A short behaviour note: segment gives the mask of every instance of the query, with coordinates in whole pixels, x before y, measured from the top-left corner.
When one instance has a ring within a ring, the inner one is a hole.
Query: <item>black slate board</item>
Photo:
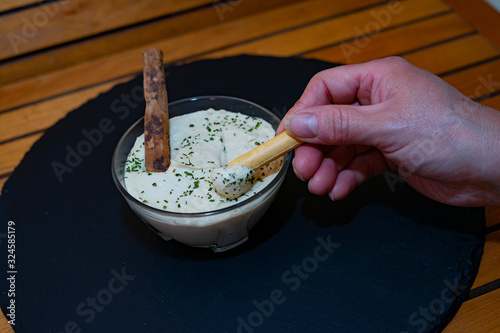
[[[346,200],[335,202],[308,194],[305,184],[296,179],[291,171],[272,207],[251,233],[248,243],[226,253],[216,254],[207,249],[197,249],[160,239],[133,214],[113,184],[110,169],[112,152],[123,132],[143,114],[142,77],[116,87],[72,112],[45,133],[26,156],[6,183],[0,198],[2,271],[0,299],[2,311],[8,315],[11,298],[15,300],[15,332],[392,332],[428,332],[441,330],[455,314],[473,282],[483,251],[484,209],[457,208],[437,203],[420,195],[391,175],[375,178],[358,189]],[[202,61],[166,69],[170,101],[200,95],[227,95],[251,100],[281,115],[292,106],[313,74],[334,65],[318,61],[284,58],[239,56],[225,59]],[[15,223],[15,274],[7,274],[8,220]],[[9,275],[15,275],[15,297],[9,296]]]

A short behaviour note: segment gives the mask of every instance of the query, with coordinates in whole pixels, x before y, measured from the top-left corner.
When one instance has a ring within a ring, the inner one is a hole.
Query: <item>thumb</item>
[[[384,130],[382,125],[375,115],[380,107],[376,105],[361,106],[343,105],[324,105],[305,108],[286,117],[284,124],[287,131],[292,135],[305,142],[324,145],[352,144],[377,145],[378,139]]]

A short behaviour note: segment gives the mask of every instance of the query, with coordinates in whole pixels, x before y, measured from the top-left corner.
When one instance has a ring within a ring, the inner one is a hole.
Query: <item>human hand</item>
[[[303,180],[309,180],[308,187],[311,192],[319,195],[328,194],[334,200],[344,199],[358,185],[372,177],[388,171],[395,171],[411,186],[423,194],[438,201],[454,205],[467,206],[500,205],[500,112],[477,104],[436,76],[412,65],[400,58],[391,57],[362,64],[342,66],[320,72],[312,78],[300,99],[288,113],[280,125],[278,132],[287,131],[305,143],[296,150],[293,166],[297,176]]]

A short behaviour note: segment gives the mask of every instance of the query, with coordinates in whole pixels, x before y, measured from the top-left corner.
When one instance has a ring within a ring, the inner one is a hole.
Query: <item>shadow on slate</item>
[[[309,194],[306,185],[295,178],[290,170],[279,194],[269,211],[251,232],[249,241],[236,249],[220,254],[161,240],[132,213],[113,184],[110,167],[113,150],[124,131],[143,114],[142,77],[117,86],[70,113],[46,132],[25,157],[6,183],[0,198],[1,233],[7,234],[7,221],[15,222],[16,251],[15,298],[8,296],[10,285],[6,278],[0,279],[2,311],[8,315],[11,298],[15,300],[15,332],[22,332],[398,332],[439,332],[451,319],[467,294],[477,271],[483,247],[484,209],[457,208],[439,204],[423,197],[401,182],[391,190],[384,176],[374,179],[359,188],[346,200],[335,202]],[[281,115],[295,103],[312,74],[335,65],[317,61],[288,58],[238,56],[216,60],[206,60],[166,69],[170,101],[201,95],[230,95],[254,101]],[[7,240],[4,236],[0,244],[3,255],[1,269],[7,276]]]

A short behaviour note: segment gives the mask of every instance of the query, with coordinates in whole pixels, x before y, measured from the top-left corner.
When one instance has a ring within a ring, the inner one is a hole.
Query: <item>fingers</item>
[[[296,176],[303,181],[311,179],[316,172],[319,168],[322,162],[324,154],[330,147],[324,146],[320,146],[304,144],[295,149],[295,156],[292,163]]]
[[[336,181],[338,173],[342,171],[356,156],[372,149],[370,146],[360,146],[350,145],[348,146],[339,146],[333,147],[325,153],[323,159],[319,168],[311,178],[308,185],[310,191],[314,194],[322,195],[328,193],[333,187]]]
[[[411,65],[401,58],[395,57],[389,57],[384,59],[380,59],[364,63],[337,67],[322,71],[315,75],[310,81],[296,106],[298,110],[309,107],[321,105],[336,104],[352,104],[357,102],[361,105],[366,105],[375,104],[383,101],[385,96],[380,94],[380,86],[381,80],[385,79],[393,73],[404,70]]]
[[[299,100],[295,104],[289,111],[277,130],[278,134],[285,130],[284,122],[286,118],[304,109],[316,106],[338,104],[352,104],[359,103],[357,95],[360,87],[362,78],[359,74],[361,69],[361,65],[351,65],[347,66],[341,66],[320,72],[313,77],[308,84]],[[371,79],[369,82],[363,84],[365,87],[371,85]],[[363,95],[361,99],[366,100],[368,96]],[[365,88],[363,91],[366,92]]]
[[[419,70],[400,57],[387,57],[389,58],[379,59],[364,63],[336,67],[317,73],[309,82],[298,102],[291,108],[278,128],[278,134],[285,130],[284,122],[290,116],[305,109],[317,106],[333,105],[374,105],[386,101],[399,93],[400,87],[406,85],[396,84],[394,82],[405,82],[409,81],[408,84],[413,84],[415,76],[422,76]]]
[[[375,176],[380,175],[389,170],[389,168],[382,154],[377,150],[371,150],[368,152],[358,156],[343,170],[338,175],[335,184],[328,194],[332,200],[340,200],[345,198],[359,185]]]
[[[356,144],[369,145],[376,146],[390,128],[387,124],[387,118],[380,114],[386,106],[381,104],[366,106],[342,105],[328,105],[309,107],[296,112],[285,119],[284,126],[289,133],[301,140],[309,143],[325,145]]]
[[[372,177],[379,175],[390,169],[381,152],[369,146],[337,146],[325,151],[321,151],[317,146],[307,145],[297,148],[296,156],[294,160],[294,170],[298,177],[303,180],[309,180],[308,188],[311,193],[319,195],[329,194],[332,199],[337,200],[343,199],[354,190],[354,188]]]
[[[367,75],[363,68],[365,64],[360,65],[340,66],[320,72],[313,77],[310,81],[296,106],[299,110],[305,108],[321,105],[338,104],[350,104],[356,102],[360,98],[365,101],[369,94],[369,90],[364,89],[360,91],[361,86],[370,86],[373,82],[371,75]],[[360,93],[364,94],[362,96],[358,95]]]
[[[306,143],[297,149],[293,164],[296,175],[303,180],[309,180],[308,187],[313,194],[324,194],[329,193],[332,198],[339,199],[344,198],[358,185],[370,178],[386,171],[388,166],[382,151],[396,151],[404,142],[393,135],[403,126],[397,116],[401,109],[401,104],[394,101],[393,97],[398,95],[399,86],[394,84],[394,78],[399,76],[408,81],[407,69],[412,65],[399,58],[389,58],[356,65],[341,66],[318,73],[312,78],[298,102],[289,111],[278,128],[278,134],[285,130]]]

